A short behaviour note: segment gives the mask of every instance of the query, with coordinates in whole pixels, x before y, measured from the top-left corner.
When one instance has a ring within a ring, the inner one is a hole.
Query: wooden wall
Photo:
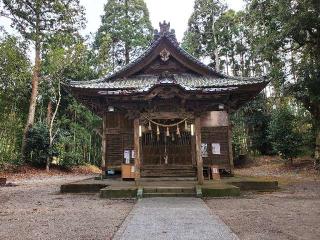
[[[228,134],[228,116],[226,112],[222,111],[223,112],[211,112],[201,118],[201,142],[207,144],[207,151],[208,155],[207,157],[203,156],[203,166],[218,165],[225,169],[230,170]],[[133,121],[126,118],[124,113],[118,112],[107,112],[106,129],[106,143],[107,147],[106,156],[106,166],[114,168],[119,167],[124,160],[124,150],[134,150],[133,129]],[[220,143],[220,154],[212,154],[212,143]],[[131,159],[132,164],[135,159]]]
[[[222,168],[229,170],[230,168],[230,163],[228,131],[229,120],[228,119],[228,113],[225,111],[210,111],[212,112],[207,112],[207,114],[201,117],[201,133],[202,143],[207,143],[207,150],[208,156],[206,157],[203,156],[203,162],[204,166],[213,165],[218,165]],[[220,144],[220,154],[212,154],[212,143]]]
[[[133,121],[126,118],[124,113],[118,112],[108,112],[107,115],[106,134],[107,132],[107,151],[106,156],[107,154],[106,164],[110,167],[120,167],[121,163],[123,163],[124,159],[124,150],[134,150],[133,133]],[[132,161],[133,163],[133,158]]]
[[[203,162],[204,166],[214,165],[218,165],[222,167],[220,168],[230,169],[229,154],[228,133],[228,127],[226,126],[222,126],[218,127],[202,127],[201,130],[201,135],[202,143],[206,143],[208,147],[207,150],[208,155],[207,157],[203,157]],[[212,143],[219,143],[220,145],[220,154],[213,154],[212,151]]]

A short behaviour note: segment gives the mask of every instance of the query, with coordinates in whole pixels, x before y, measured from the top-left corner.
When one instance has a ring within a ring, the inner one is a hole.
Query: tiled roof
[[[227,89],[231,87],[239,87],[237,86],[265,83],[269,82],[264,78],[245,78],[228,76],[217,72],[212,68],[204,64],[180,47],[176,39],[173,31],[164,31],[156,34],[152,44],[146,50],[145,52],[136,59],[116,72],[99,79],[88,81],[71,81],[69,87],[74,88],[110,90],[114,92],[143,92],[148,90],[154,86],[162,84],[175,84],[180,86],[187,90],[193,90],[206,89],[206,91],[211,91],[208,89]],[[156,75],[137,75],[124,78],[122,73],[135,67],[151,54],[158,45],[164,38],[169,41],[182,56],[195,64],[200,68],[205,70],[208,74],[204,76],[193,74],[189,74],[185,73],[181,74],[171,74],[171,76],[163,77]]]
[[[207,70],[213,74],[223,77],[226,77],[222,74],[217,72],[212,68],[206,65],[194,57],[182,48],[179,45],[173,32],[164,32],[160,35],[158,35],[158,37],[154,39],[150,46],[138,57],[128,64],[119,69],[118,71],[108,74],[101,79],[97,81],[101,80],[108,81],[106,80],[116,79],[119,75],[127,70],[132,68],[139,63],[149,55],[164,38],[168,40],[179,52],[181,54],[186,58],[198,65]]]
[[[82,82],[80,81],[74,81],[70,83],[70,86],[75,88],[98,89],[128,90],[145,91],[149,90],[153,86],[161,84],[176,84],[182,87],[187,90],[195,90],[205,88],[213,87],[218,88],[234,86],[248,85],[260,83],[267,82],[265,78],[239,78],[233,77],[223,78],[207,76],[200,76],[192,74],[174,74],[172,77],[159,79],[159,77],[154,75],[142,75],[134,77],[128,78],[119,79],[116,81],[112,80],[100,79],[89,81]]]

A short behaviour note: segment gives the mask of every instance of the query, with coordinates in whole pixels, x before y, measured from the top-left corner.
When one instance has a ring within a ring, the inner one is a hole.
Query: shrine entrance
[[[148,122],[142,134],[141,144],[142,146],[142,165],[145,166],[182,166],[180,165],[188,166],[192,166],[192,155],[192,138],[190,128],[190,124],[187,123],[187,120],[183,119],[161,120],[153,120]]]

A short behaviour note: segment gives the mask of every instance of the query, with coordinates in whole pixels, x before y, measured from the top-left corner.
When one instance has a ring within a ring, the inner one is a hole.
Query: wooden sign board
[[[211,172],[211,176],[213,180],[220,180],[219,166],[217,165],[211,165],[210,168]]]
[[[0,178],[0,185],[6,185],[6,178]]]
[[[122,164],[121,169],[122,179],[134,179],[135,177],[135,167],[131,164]]]

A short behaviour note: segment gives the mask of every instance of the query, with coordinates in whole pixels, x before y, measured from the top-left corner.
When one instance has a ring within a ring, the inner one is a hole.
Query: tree
[[[23,134],[23,127],[25,120],[27,105],[26,103],[29,97],[30,86],[29,81],[31,74],[31,64],[28,58],[26,50],[28,46],[26,43],[15,37],[11,36],[4,32],[2,37],[0,37],[0,80],[0,162],[10,162],[18,160],[22,134]]]
[[[147,7],[144,0],[109,0],[106,4],[104,8],[105,13],[102,17],[102,23],[97,33],[95,40],[95,45],[96,49],[103,49],[103,52],[108,53],[104,55],[111,66],[111,70],[113,70],[117,67],[129,63],[131,59],[136,57],[141,54],[143,50],[149,43],[152,38],[152,28]]]
[[[320,168],[320,70],[320,65],[319,61],[320,57],[320,18],[319,14],[320,10],[320,6],[319,1],[311,0],[271,0],[267,1],[261,0],[253,0],[248,1],[247,10],[251,20],[251,27],[260,29],[259,35],[256,35],[257,45],[260,49],[269,49],[269,56],[281,54],[288,64],[289,70],[287,74],[282,74],[283,79],[282,83],[286,85],[288,90],[286,93],[295,97],[298,102],[299,100],[312,115],[316,131],[315,150],[315,166]],[[279,67],[284,69],[284,65]]]
[[[217,66],[218,63],[218,58],[217,53],[218,49],[216,35],[217,30],[215,26],[215,22],[221,15],[225,11],[226,7],[221,1],[217,0],[196,0],[194,5],[194,9],[192,14],[188,22],[188,29],[184,37],[182,45],[189,53],[197,57],[210,57],[212,61],[214,61]]]
[[[269,138],[274,149],[284,160],[288,161],[289,160],[292,165],[293,157],[297,156],[300,151],[301,141],[301,137],[298,133],[295,116],[289,108],[288,106],[282,106],[281,108],[277,109],[273,113],[268,130],[269,132]]]
[[[58,110],[60,106],[62,96],[61,85],[63,83],[70,79],[74,80],[89,79],[96,77],[93,70],[91,68],[90,52],[81,37],[70,34],[64,34],[57,34],[52,38],[47,43],[44,47],[42,74],[44,81],[42,83],[42,97],[47,99],[49,108],[48,107],[47,119],[47,123],[49,135],[49,148],[51,149],[58,143],[60,134],[59,133],[61,126],[54,123],[58,122]],[[48,155],[46,164],[46,168],[48,171],[52,160],[52,155]]]
[[[26,135],[29,129],[34,123],[40,76],[42,44],[53,34],[59,32],[74,32],[84,25],[84,10],[80,5],[78,0],[37,0],[33,1],[25,0],[27,1],[13,0],[2,0],[4,6],[0,13],[3,16],[10,18],[12,21],[12,26],[14,26],[24,38],[33,42],[35,50],[35,58],[34,56],[35,63],[32,76],[32,90],[30,100],[29,111],[22,144],[22,155],[24,158],[24,152],[26,144]]]

